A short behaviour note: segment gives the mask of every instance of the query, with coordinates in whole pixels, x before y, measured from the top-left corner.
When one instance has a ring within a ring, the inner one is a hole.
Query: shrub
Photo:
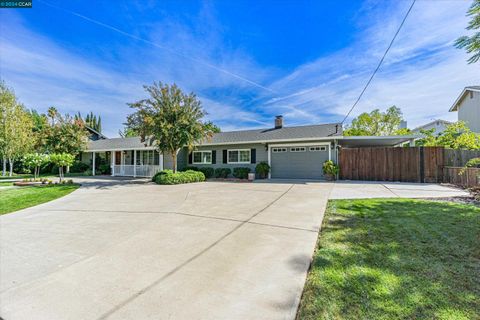
[[[239,179],[247,179],[248,177],[248,173],[250,173],[251,169],[247,167],[238,167],[233,169],[233,176]]]
[[[323,171],[324,175],[328,176],[334,180],[339,171],[339,167],[332,161],[330,160],[323,162]]]
[[[111,172],[111,166],[108,164],[103,164],[99,165],[99,173],[102,174],[110,174]]]
[[[205,181],[205,176],[201,171],[188,170],[186,171],[173,173],[173,170],[165,170],[158,173],[154,176],[154,181],[158,184],[164,184],[169,185],[186,183],[199,182]]]
[[[197,171],[199,171],[203,173],[207,179],[210,178],[212,178],[214,175],[214,169],[210,167],[201,167],[200,169],[199,167]]]
[[[261,163],[257,164],[255,170],[259,177],[263,179],[267,178],[270,170],[270,166],[265,162],[259,162]]]
[[[214,174],[216,178],[226,178],[230,175],[231,171],[231,169],[229,168],[218,168],[214,170]]]
[[[208,167],[200,167],[188,166],[182,171],[189,171],[187,170],[198,171],[204,173],[204,174],[207,179],[213,177],[215,173],[215,172],[214,168]]]
[[[70,172],[73,173],[83,173],[87,170],[89,169],[89,165],[80,161],[75,161],[73,165],[70,168]],[[57,170],[58,172],[58,169]]]

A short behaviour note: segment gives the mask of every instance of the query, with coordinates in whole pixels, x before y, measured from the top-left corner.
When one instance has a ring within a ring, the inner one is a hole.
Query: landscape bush
[[[247,167],[238,167],[233,169],[233,176],[239,179],[247,179],[248,177],[248,173],[250,173],[251,169]]]
[[[265,162],[259,162],[261,163],[257,164],[255,169],[256,173],[262,179],[264,179],[268,177],[268,174],[270,170],[270,166]]]
[[[197,171],[203,172],[205,176],[207,179],[212,178],[214,175],[214,168],[210,167],[202,167],[197,169],[199,170]]]
[[[208,179],[214,177],[215,172],[214,168],[210,167],[203,167],[187,166],[183,171],[193,170],[194,171],[198,171],[204,173],[205,177]]]
[[[217,168],[216,170],[215,168],[214,174],[216,178],[227,178],[230,174],[231,173],[231,169],[229,168]]]
[[[75,161],[73,165],[70,168],[70,172],[73,173],[83,173],[87,170],[89,169],[89,165],[80,161]],[[58,172],[58,167],[56,171],[55,169],[55,173]]]
[[[198,171],[190,170],[175,173],[171,170],[164,170],[157,173],[153,178],[154,182],[158,184],[168,185],[188,183],[205,181],[205,176],[202,172]]]

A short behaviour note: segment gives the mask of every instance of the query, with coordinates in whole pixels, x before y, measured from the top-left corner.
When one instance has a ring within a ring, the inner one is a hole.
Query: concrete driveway
[[[333,186],[331,183],[283,182],[267,184],[229,183],[214,182],[172,186],[162,186],[130,181],[92,180],[85,180],[84,187],[61,199],[1,217],[0,314],[5,320],[30,319],[290,319],[294,318],[327,200]]]
[[[84,179],[82,188],[63,198],[35,207],[9,214],[0,217],[0,316],[7,320],[30,319],[294,319],[296,311],[328,198],[411,197],[444,197],[465,195],[464,191],[437,185],[360,182],[342,182],[338,183],[278,180],[265,183],[227,183],[213,182],[172,186],[158,186],[141,180]]]

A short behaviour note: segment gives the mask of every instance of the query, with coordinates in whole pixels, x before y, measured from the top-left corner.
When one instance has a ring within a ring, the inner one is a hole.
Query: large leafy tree
[[[474,0],[472,4],[467,13],[467,16],[472,17],[466,29],[469,30],[477,30],[472,35],[468,36],[463,36],[459,38],[455,41],[455,46],[458,48],[464,48],[467,52],[473,55],[467,60],[469,64],[470,63],[474,63],[480,61],[480,0]]]
[[[170,154],[173,160],[173,171],[176,172],[177,152],[183,147],[187,147],[191,150],[202,141],[212,135],[211,126],[206,124],[203,119],[206,114],[195,94],[186,94],[175,84],[171,85],[159,83],[155,83],[151,86],[144,86],[150,97],[133,103],[127,104],[132,108],[137,110],[127,117],[127,126],[132,129],[140,135],[142,141],[149,145],[153,145],[157,147],[160,152]]]
[[[435,134],[434,129],[426,130],[421,131],[423,138],[417,141],[417,145],[424,146],[442,146],[447,148],[458,149],[465,149],[476,150],[480,149],[480,134],[475,133],[471,131],[463,121],[459,121],[447,126],[445,130],[441,133],[437,135]]]
[[[0,82],[0,154],[3,164],[2,176],[6,174],[6,164],[8,159],[10,168],[9,173],[10,177],[13,173],[13,169],[14,161],[21,158],[32,149],[35,142],[35,138],[32,133],[33,126],[33,122],[27,110],[18,102],[13,90],[7,87],[4,82]]]
[[[385,111],[387,112],[381,112],[378,108],[368,113],[363,113],[353,119],[351,125],[346,128],[343,133],[346,136],[382,136],[395,135],[408,134],[410,130],[400,127],[403,117],[401,110],[397,106],[392,106]]]
[[[63,115],[58,112],[56,108],[50,107],[47,113],[49,119],[48,124],[44,129],[42,133],[44,142],[44,151],[48,153],[67,153],[75,156],[85,149],[88,138],[88,134],[85,129],[85,125],[83,120],[70,117],[68,114]]]

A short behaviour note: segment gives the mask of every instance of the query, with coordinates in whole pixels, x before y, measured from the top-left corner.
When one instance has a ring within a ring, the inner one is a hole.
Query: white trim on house
[[[250,164],[251,162],[251,149],[227,149],[227,164]],[[238,153],[238,161],[236,162],[231,162],[230,159],[229,155],[231,151],[237,151]],[[249,155],[249,160],[247,161],[240,161],[240,152],[243,151],[248,151]]]
[[[465,87],[457,98],[452,106],[449,110],[449,112],[451,112],[458,111],[458,107],[464,96],[467,91],[478,92],[480,92],[480,89],[475,88],[471,87]]]
[[[212,150],[197,150],[192,152],[192,164],[212,164]],[[203,155],[201,155],[201,162],[195,162],[195,153],[201,153],[199,154],[205,153],[209,153],[210,155],[210,162],[203,162]]]

